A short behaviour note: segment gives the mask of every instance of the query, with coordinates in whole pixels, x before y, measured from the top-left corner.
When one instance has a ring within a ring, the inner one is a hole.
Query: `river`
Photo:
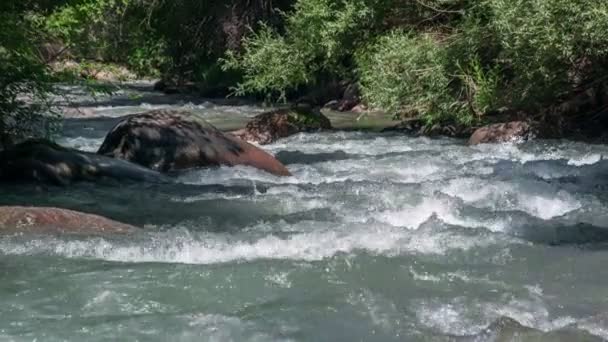
[[[246,167],[193,170],[177,175],[175,184],[81,184],[67,188],[7,187],[0,189],[0,204],[54,205],[98,214],[146,228],[141,233],[126,237],[8,236],[0,239],[0,340],[29,341],[424,341],[477,341],[518,340],[563,341],[608,339],[608,146],[562,141],[537,141],[520,144],[465,146],[465,141],[445,138],[409,137],[401,134],[345,131],[296,135],[267,146],[294,174],[283,179]],[[183,101],[153,93],[144,87],[93,103],[77,93],[72,101],[81,101],[90,115],[66,119],[60,143],[94,152],[105,134],[121,115],[152,108],[190,108],[222,128],[236,127],[264,109],[237,103],[214,104],[206,101]]]

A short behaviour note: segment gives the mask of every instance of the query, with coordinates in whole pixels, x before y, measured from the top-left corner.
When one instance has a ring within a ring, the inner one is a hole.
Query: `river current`
[[[146,228],[141,233],[126,237],[8,236],[0,239],[0,340],[31,341],[442,341],[601,341],[608,338],[608,146],[562,141],[536,141],[519,144],[466,146],[465,141],[443,138],[412,137],[396,133],[328,132],[296,135],[264,147],[287,165],[294,175],[282,179],[248,167],[191,170],[177,175],[175,184],[81,184],[67,188],[1,187],[0,204],[52,205],[94,213]],[[121,115],[157,107],[190,108],[221,127],[235,125],[264,110],[254,106],[164,101],[162,96],[139,91],[140,98],[129,94],[100,105],[87,104],[97,117],[66,118],[61,144],[95,152],[107,131]]]

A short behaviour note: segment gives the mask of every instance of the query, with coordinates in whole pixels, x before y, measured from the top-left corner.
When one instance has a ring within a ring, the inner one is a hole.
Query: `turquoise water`
[[[96,213],[146,228],[140,234],[124,237],[9,236],[0,239],[0,340],[31,341],[388,341],[482,341],[507,340],[608,340],[608,272],[605,265],[608,258],[608,147],[555,141],[468,147],[461,140],[418,138],[392,134],[336,132],[297,135],[265,147],[289,166],[295,176],[281,179],[247,167],[192,170],[176,176],[177,184],[81,184],[65,189],[6,186],[0,190],[0,204],[53,205]],[[94,151],[114,118],[76,119],[67,122],[61,143]],[[218,124],[242,122],[262,109],[256,107],[193,103],[167,103],[169,107],[191,106]],[[153,104],[112,103],[92,109],[116,117]]]

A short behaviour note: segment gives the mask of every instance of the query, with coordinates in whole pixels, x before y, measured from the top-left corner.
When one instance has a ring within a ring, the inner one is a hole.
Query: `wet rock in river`
[[[50,183],[58,185],[66,185],[76,181],[92,181],[104,178],[110,178],[122,180],[163,182],[167,180],[159,173],[131,163],[73,149],[66,148],[45,140],[30,140],[0,151],[0,181],[17,181]]]
[[[529,123],[522,121],[511,121],[513,122],[491,124],[477,129],[472,135],[469,140],[469,145],[474,145],[486,143],[500,143],[518,141],[526,141],[533,138],[535,135],[534,130]]]
[[[343,94],[340,99],[330,101],[325,104],[323,108],[336,111],[351,111],[360,104],[360,93],[359,86],[355,83],[347,83],[344,88]]]
[[[138,230],[136,227],[118,222],[96,215],[83,213],[65,209],[45,207],[0,206],[0,234],[23,233],[55,233],[88,234],[125,233],[132,233]]]
[[[331,129],[331,125],[330,120],[319,111],[311,108],[305,105],[300,105],[290,108],[278,109],[260,114],[255,117],[248,123],[244,129],[231,133],[244,140],[255,142],[261,144],[268,144],[285,137],[302,132],[318,131],[324,129]]]
[[[130,161],[149,168],[163,172],[167,172],[197,167],[246,165],[257,168],[276,175],[284,176],[291,175],[286,167],[271,155],[261,149],[231,135],[222,132],[195,114],[187,111],[159,110],[155,110],[133,115],[120,121],[109,133],[99,150],[98,154]]]

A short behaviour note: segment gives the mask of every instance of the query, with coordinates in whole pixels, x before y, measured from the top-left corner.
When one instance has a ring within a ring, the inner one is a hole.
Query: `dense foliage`
[[[5,0],[0,2],[0,139],[1,146],[16,138],[49,133],[50,118],[56,117],[48,100],[55,94],[54,81],[73,81],[77,78],[95,76],[101,68],[111,73],[118,68],[108,65],[122,65],[141,76],[161,77],[177,85],[191,83],[199,86],[201,90],[227,89],[236,82],[237,73],[222,72],[218,61],[228,49],[238,49],[242,37],[249,27],[254,27],[262,18],[270,24],[275,8],[287,8],[291,1],[250,0],[240,1],[207,0],[203,1],[133,0]]]
[[[489,114],[508,111],[539,115],[567,115],[565,111],[550,110],[582,93],[591,93],[599,99],[606,94],[608,59],[608,2],[601,0],[225,0],[188,1],[150,0],[6,0],[0,6],[0,132],[31,132],[22,124],[39,121],[33,118],[50,113],[42,104],[52,90],[52,62],[63,59],[75,60],[82,66],[110,63],[126,66],[140,76],[155,76],[179,87],[188,85],[206,95],[247,94],[285,101],[312,89],[323,90],[332,84],[358,83],[363,101],[373,108],[388,111],[398,116],[419,116],[428,123],[453,122],[469,125],[483,121]],[[607,101],[599,100],[588,110],[597,112]],[[79,71],[71,76],[88,75]]]
[[[0,3],[0,146],[7,145],[20,136],[28,136],[49,132],[49,117],[57,116],[49,111],[48,97],[52,92],[51,79],[48,68],[41,60],[37,47],[43,42],[45,37],[36,30],[37,26],[34,11],[43,11],[49,8],[42,3],[23,1],[9,1]]]
[[[217,62],[227,49],[239,49],[241,38],[249,28],[256,26],[259,20],[273,21],[271,15],[276,7],[281,7],[281,1],[258,0],[254,1],[225,1],[217,0],[195,1],[179,0],[175,1],[157,0],[71,0],[46,18],[45,28],[70,48],[70,52],[75,58],[93,59],[125,64],[142,76],[162,76],[177,82],[193,81],[210,86],[214,86],[223,79],[217,74],[221,72]]]
[[[351,78],[360,83],[364,98],[371,106],[401,115],[419,115],[429,123],[450,121],[468,124],[478,121],[485,115],[505,108],[533,113],[574,93],[580,88],[603,82],[608,60],[608,37],[605,33],[608,22],[608,2],[601,0],[490,0],[473,1],[459,0],[368,1],[360,0],[299,0],[286,18],[287,28],[281,33],[265,28],[246,37],[243,52],[229,53],[226,66],[244,71],[244,79],[237,88],[239,93],[260,92],[271,94],[284,94],[303,85],[321,83],[330,78]]]

